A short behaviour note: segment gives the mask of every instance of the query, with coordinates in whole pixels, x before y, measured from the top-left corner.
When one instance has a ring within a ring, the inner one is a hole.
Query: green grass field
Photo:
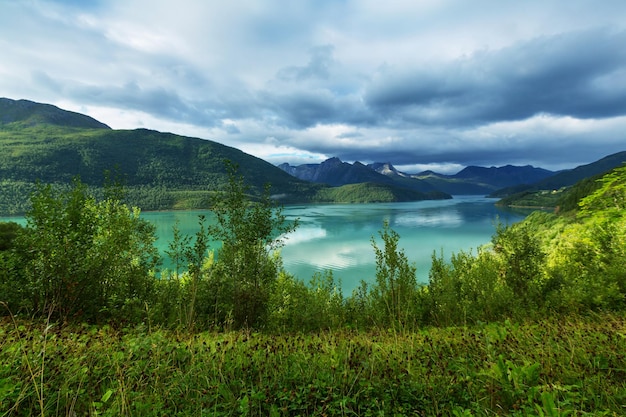
[[[235,332],[190,334],[152,329],[148,325],[119,331],[109,327],[67,326],[4,318],[0,325],[0,416],[73,416],[77,415],[142,416],[255,415],[349,415],[353,416],[410,415],[521,415],[555,416],[576,415],[624,415],[626,409],[626,316],[602,314],[584,317],[557,318],[520,324],[502,323],[468,327],[432,328],[414,332],[375,331],[277,335],[262,333]]]

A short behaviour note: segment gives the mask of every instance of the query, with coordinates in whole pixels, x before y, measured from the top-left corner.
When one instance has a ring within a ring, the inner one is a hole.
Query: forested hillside
[[[265,161],[244,153],[239,150],[210,141],[142,129],[134,130],[120,130],[60,127],[42,123],[31,127],[9,124],[0,127],[0,143],[4,151],[0,154],[0,186],[3,196],[0,200],[1,211],[23,211],[35,183],[68,185],[75,176],[79,176],[84,183],[95,188],[100,188],[106,182],[105,173],[109,172],[123,181],[128,188],[130,201],[146,210],[195,207],[207,201],[211,191],[222,189],[227,179],[224,161],[228,160],[239,165],[255,195],[260,194],[265,183],[271,183],[275,193],[283,194],[287,200],[301,194],[307,200],[319,187],[293,178]]]
[[[613,154],[588,164],[582,165],[570,170],[566,170],[532,184],[503,188],[489,196],[502,198],[498,205],[508,206],[539,207],[557,207],[563,204],[562,199],[571,200],[571,194],[567,192],[569,188],[582,181],[590,184],[600,176],[609,171],[626,163],[626,151]],[[576,193],[580,195],[580,184]]]
[[[68,189],[73,178],[77,177],[97,195],[101,195],[106,181],[121,181],[126,188],[128,202],[145,210],[207,208],[212,195],[225,187],[227,180],[226,160],[238,166],[248,185],[252,197],[260,197],[266,184],[271,184],[272,197],[284,202],[346,202],[405,201],[410,197],[418,200],[434,198],[428,194],[405,192],[391,183],[382,197],[379,189],[371,189],[369,184],[347,190],[328,190],[328,186],[300,180],[265,161],[234,148],[211,141],[144,129],[128,130],[115,130],[85,115],[66,111],[53,106],[23,100],[17,101],[2,99],[0,103],[0,178],[0,215],[25,213],[30,207],[28,198],[35,190],[35,183],[52,184],[60,189]]]

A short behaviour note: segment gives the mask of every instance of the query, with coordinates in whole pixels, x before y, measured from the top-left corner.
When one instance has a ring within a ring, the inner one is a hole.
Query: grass
[[[138,415],[142,416],[211,415],[448,415],[461,416],[484,415],[528,415],[551,416],[578,415],[624,415],[626,400],[626,316],[604,314],[591,317],[559,318],[520,324],[505,323],[441,329],[431,328],[417,332],[397,333],[389,331],[367,332],[338,331],[315,334],[274,334],[239,332],[191,334],[143,327],[119,330],[105,326],[66,326],[5,318],[0,324],[0,416]]]

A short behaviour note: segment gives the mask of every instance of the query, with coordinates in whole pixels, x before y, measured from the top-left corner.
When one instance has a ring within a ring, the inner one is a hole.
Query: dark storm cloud
[[[520,120],[542,113],[573,116],[579,118],[608,117],[626,114],[626,86],[623,80],[626,66],[626,31],[613,33],[604,29],[539,38],[496,51],[482,51],[465,58],[429,68],[420,68],[410,71],[384,68],[366,92],[366,101],[378,114],[410,124],[436,124],[443,123],[457,125],[503,121]]]

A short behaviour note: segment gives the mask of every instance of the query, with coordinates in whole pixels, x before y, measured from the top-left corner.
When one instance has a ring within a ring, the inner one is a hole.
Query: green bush
[[[342,328],[345,322],[345,314],[344,301],[340,286],[335,281],[331,271],[327,271],[323,274],[319,272],[315,274],[308,285],[288,274],[281,272],[273,287],[269,302],[268,328],[273,331],[304,332],[337,329]]]
[[[495,254],[499,256],[502,266],[502,271],[506,285],[510,288],[514,295],[513,301],[517,310],[535,310],[538,297],[538,284],[542,279],[542,269],[544,262],[545,254],[537,237],[523,223],[518,225],[506,227],[499,225],[492,241]]]
[[[90,322],[112,320],[120,322],[140,320],[152,293],[154,280],[153,275],[158,259],[157,252],[153,244],[155,240],[154,226],[139,218],[139,209],[131,209],[114,196],[99,201],[91,196],[84,185],[76,178],[73,188],[67,191],[55,191],[49,186],[39,186],[32,198],[32,209],[27,215],[27,229],[15,240],[16,254],[24,269],[13,278],[20,280],[19,285],[9,289],[9,298],[16,290],[23,298],[23,304],[31,313],[54,316],[64,320],[77,320]]]
[[[511,288],[507,285],[502,273],[502,263],[491,250],[481,249],[476,256],[468,252],[453,254],[449,263],[445,262],[442,255],[433,254],[433,258],[427,295],[430,319],[431,323],[440,326],[467,324],[482,322],[496,321],[511,317],[515,303],[515,296]]]

